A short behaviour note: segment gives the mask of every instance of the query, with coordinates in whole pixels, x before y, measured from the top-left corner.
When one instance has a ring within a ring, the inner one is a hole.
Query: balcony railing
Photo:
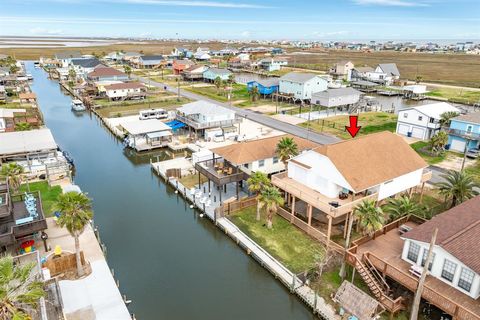
[[[448,134],[458,136],[469,139],[476,140],[480,140],[480,134],[462,130],[454,129],[451,128],[447,130]]]
[[[188,117],[177,114],[176,117],[177,120],[184,123],[189,126],[197,130],[210,128],[223,127],[233,126],[233,125],[241,122],[241,118],[237,117],[231,120],[218,121],[206,122],[198,122]]]
[[[283,172],[272,176],[271,178],[273,184],[281,189],[310,204],[316,208],[328,214],[334,218],[342,216],[350,212],[360,203],[365,200],[370,199],[376,200],[378,197],[378,193],[374,193],[366,196],[359,196],[354,201],[353,199],[348,201],[337,198],[329,198],[310,188],[295,181],[295,180],[288,178],[287,172]],[[333,206],[332,202],[336,202],[339,206]]]
[[[212,181],[218,185],[224,185],[229,183],[236,182],[248,179],[248,175],[242,171],[238,168],[231,166],[227,164],[221,160],[215,159],[215,162],[213,159],[195,163],[195,169]],[[222,169],[218,168],[214,168],[216,163],[223,163]]]

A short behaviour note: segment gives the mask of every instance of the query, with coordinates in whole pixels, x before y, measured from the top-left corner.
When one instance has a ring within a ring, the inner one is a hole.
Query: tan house
[[[303,153],[291,159],[288,164],[288,172],[272,175],[272,183],[284,191],[288,210],[281,213],[308,233],[324,242],[329,243],[332,236],[346,234],[348,220],[353,218],[352,211],[358,204],[367,199],[379,201],[403,192],[409,192],[415,187],[430,179],[432,173],[425,171],[428,165],[400,136],[386,131],[328,145],[324,145]]]
[[[330,70],[330,74],[337,76],[345,76],[349,74],[354,68],[354,63],[348,60],[343,60],[334,64]]]

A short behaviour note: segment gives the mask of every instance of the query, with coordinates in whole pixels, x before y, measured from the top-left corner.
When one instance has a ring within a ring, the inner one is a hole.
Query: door
[[[412,129],[412,137],[420,139],[424,139],[425,134],[425,130],[424,128],[414,127]]]
[[[398,125],[397,133],[403,135],[407,136],[407,134],[409,131],[409,125],[401,124]]]
[[[465,149],[466,142],[463,140],[456,139],[452,139],[450,147],[450,149],[456,151],[461,152],[463,153]]]

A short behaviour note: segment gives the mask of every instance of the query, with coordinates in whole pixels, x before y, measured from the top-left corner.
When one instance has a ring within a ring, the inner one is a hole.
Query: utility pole
[[[178,78],[177,81],[177,101],[180,101],[180,78]]]
[[[463,172],[466,160],[467,150],[468,152],[468,146],[470,142],[470,139],[468,138],[466,138],[466,141],[464,151],[462,163],[461,170],[461,172]]]
[[[410,315],[410,320],[417,320],[418,316],[420,303],[427,274],[430,263],[432,258],[433,250],[436,240],[438,231],[438,227],[434,231],[430,244],[427,256],[424,265],[423,269],[418,285],[417,289],[412,306],[411,317]]]

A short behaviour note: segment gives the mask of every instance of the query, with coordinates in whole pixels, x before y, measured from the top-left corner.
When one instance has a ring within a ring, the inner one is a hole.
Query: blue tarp
[[[177,120],[172,120],[174,121],[166,122],[165,124],[172,128],[174,130],[182,128],[186,126],[184,123]]]

